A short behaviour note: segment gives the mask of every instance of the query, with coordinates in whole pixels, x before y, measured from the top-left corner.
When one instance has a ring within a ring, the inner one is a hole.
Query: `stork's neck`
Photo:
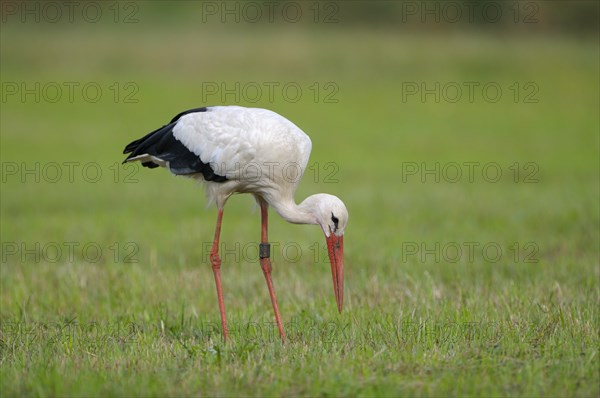
[[[299,204],[296,204],[292,197],[277,201],[272,201],[271,205],[282,218],[291,223],[300,224],[318,224],[317,218],[314,211],[314,201],[309,197]]]

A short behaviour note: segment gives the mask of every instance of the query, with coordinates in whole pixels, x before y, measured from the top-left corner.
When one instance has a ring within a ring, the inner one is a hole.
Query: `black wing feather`
[[[199,107],[201,108],[196,108],[188,110],[185,111],[178,114],[172,119],[170,123],[173,123],[180,119],[183,116],[190,113],[205,112],[207,111],[207,107]]]
[[[169,170],[177,175],[188,175],[201,173],[206,181],[223,182],[227,180],[226,177],[215,174],[209,164],[202,162],[199,156],[195,154],[173,136],[173,130],[179,118],[185,114],[206,111],[206,108],[196,108],[179,114],[168,124],[160,128],[155,130],[143,137],[128,144],[123,151],[124,154],[129,154],[124,163],[135,157],[143,155],[149,155],[167,162]],[[160,166],[151,161],[142,162],[143,167],[154,168]]]

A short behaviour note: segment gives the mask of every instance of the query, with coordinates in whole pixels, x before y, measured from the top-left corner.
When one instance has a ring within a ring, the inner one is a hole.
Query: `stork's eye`
[[[334,224],[334,228],[336,232],[338,228],[339,219],[332,213],[331,221],[332,220]]]

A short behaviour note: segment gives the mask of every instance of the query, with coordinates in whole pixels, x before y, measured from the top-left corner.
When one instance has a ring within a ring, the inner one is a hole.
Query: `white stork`
[[[281,340],[286,341],[271,277],[270,248],[268,241],[268,208],[270,204],[282,218],[291,223],[320,225],[325,235],[332,272],[334,291],[338,309],[341,313],[343,301],[343,236],[348,220],[348,213],[344,204],[338,197],[327,194],[317,194],[310,196],[299,204],[294,202],[294,193],[307,164],[312,146],[310,138],[297,126],[277,113],[268,110],[235,106],[215,106],[192,109],[178,114],[166,125],[127,145],[123,153],[129,155],[124,162],[140,161],[144,167],[154,168],[160,166],[168,168],[173,174],[188,176],[205,182],[207,197],[216,203],[218,211],[214,240],[210,256],[216,286],[224,340],[229,339],[220,274],[221,260],[218,253],[219,240],[224,206],[228,198],[234,193],[251,193],[261,208],[261,242],[259,248],[260,263],[269,291]]]

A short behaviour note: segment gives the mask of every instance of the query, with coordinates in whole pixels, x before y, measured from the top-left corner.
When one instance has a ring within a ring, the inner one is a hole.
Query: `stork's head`
[[[334,291],[338,308],[341,313],[343,302],[344,268],[343,261],[343,241],[344,233],[348,220],[348,212],[343,202],[335,196],[327,194],[317,194],[309,197],[302,203],[310,205],[312,214],[316,218],[316,222],[320,225],[325,235],[326,239],[334,286]]]

